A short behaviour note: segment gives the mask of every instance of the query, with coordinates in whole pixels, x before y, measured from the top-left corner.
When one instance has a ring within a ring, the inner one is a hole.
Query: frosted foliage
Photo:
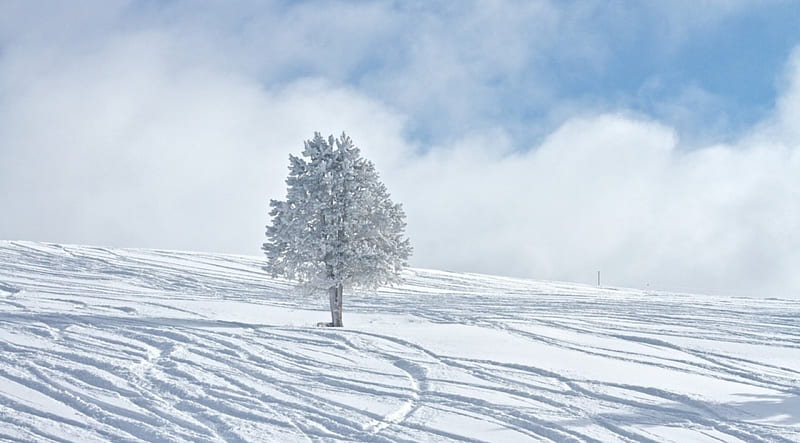
[[[410,242],[404,235],[405,215],[400,205],[392,202],[385,186],[380,181],[373,164],[360,156],[360,151],[344,133],[338,140],[331,136],[326,139],[317,132],[312,140],[306,141],[302,157],[290,156],[287,197],[285,201],[272,200],[270,204],[272,220],[266,231],[267,241],[262,248],[268,257],[265,269],[273,274],[297,280],[314,288],[329,288],[337,285],[376,288],[396,281],[411,252]]]

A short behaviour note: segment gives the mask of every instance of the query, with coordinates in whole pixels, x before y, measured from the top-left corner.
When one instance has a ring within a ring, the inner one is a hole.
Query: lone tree
[[[411,252],[410,242],[404,235],[405,215],[400,204],[393,204],[385,186],[380,181],[373,164],[360,156],[360,151],[344,132],[337,140],[331,135],[327,140],[317,132],[312,140],[304,142],[303,158],[290,155],[287,196],[285,201],[270,200],[272,223],[266,227],[267,240],[262,247],[267,257],[265,269],[274,276],[280,275],[297,280],[310,289],[325,290],[329,292],[332,321],[329,326],[342,327],[343,289],[358,286],[373,289],[396,281]]]

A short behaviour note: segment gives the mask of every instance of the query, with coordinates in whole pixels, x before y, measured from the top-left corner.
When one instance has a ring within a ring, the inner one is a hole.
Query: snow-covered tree
[[[295,280],[312,289],[323,289],[329,292],[332,319],[331,326],[342,326],[343,288],[359,287],[374,288],[398,281],[399,275],[411,252],[410,242],[405,236],[405,216],[401,206],[392,202],[372,163],[362,157],[350,138],[343,133],[337,140],[332,135],[326,139],[316,132],[314,138],[306,142],[302,158],[290,155],[289,175],[286,181],[288,187],[286,201],[270,200],[272,223],[266,227],[267,240],[262,247],[267,257],[265,269],[274,276],[280,275]]]

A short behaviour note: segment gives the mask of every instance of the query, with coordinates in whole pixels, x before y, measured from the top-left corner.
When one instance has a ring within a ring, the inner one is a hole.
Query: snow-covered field
[[[800,441],[800,301],[675,295],[412,269],[404,285],[369,295],[345,294],[345,329],[317,328],[315,323],[329,320],[326,296],[296,296],[286,282],[270,279],[260,271],[261,258],[148,250],[120,250],[23,242],[0,242],[0,439],[15,441],[355,441],[652,441]]]

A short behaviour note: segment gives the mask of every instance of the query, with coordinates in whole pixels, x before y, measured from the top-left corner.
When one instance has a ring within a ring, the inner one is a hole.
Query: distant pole
[[[600,284],[600,272],[598,269],[597,274],[597,285],[599,288]]]

